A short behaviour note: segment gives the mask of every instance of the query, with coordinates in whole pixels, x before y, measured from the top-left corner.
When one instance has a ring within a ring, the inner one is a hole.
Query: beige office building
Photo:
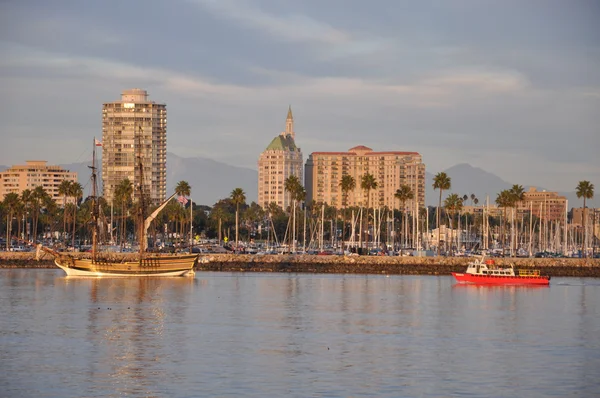
[[[285,210],[291,203],[289,195],[284,188],[285,181],[289,176],[293,175],[297,176],[301,184],[303,184],[303,159],[301,149],[296,146],[295,141],[294,122],[291,107],[290,107],[287,114],[285,130],[272,140],[264,152],[261,153],[258,163],[259,178],[258,183],[258,204],[265,209],[269,203],[275,203]]]
[[[354,178],[356,185],[355,189],[348,194],[347,206],[367,206],[366,194],[361,188],[361,178],[368,173],[373,175],[378,185],[377,189],[371,191],[369,203],[371,207],[380,207],[399,208],[399,201],[393,196],[401,185],[409,185],[416,198],[406,203],[407,209],[414,209],[417,201],[420,208],[425,206],[425,166],[419,153],[415,152],[396,152],[390,151],[376,152],[365,146],[357,146],[345,152],[315,152],[310,155],[306,163],[305,174],[306,174],[305,185],[307,192],[307,201],[324,202],[337,208],[344,208],[341,184],[343,175],[349,175]]]
[[[32,190],[41,185],[44,189],[59,206],[63,206],[65,198],[59,194],[58,189],[63,180],[67,180],[77,182],[77,173],[66,170],[59,166],[51,165],[47,165],[47,161],[26,161],[26,165],[15,165],[5,171],[0,173],[0,198],[3,200],[6,195],[10,193],[15,193],[19,195],[26,189]],[[65,203],[73,203],[75,198],[67,198]]]
[[[103,196],[110,204],[113,200],[116,187],[127,177],[134,185],[133,201],[138,200],[139,193],[137,188],[143,175],[143,190],[149,199],[149,204],[157,205],[166,199],[166,149],[167,113],[165,104],[159,104],[149,100],[147,91],[139,89],[124,90],[119,101],[104,104],[102,112],[102,166]],[[141,159],[143,174],[140,171],[138,156]]]

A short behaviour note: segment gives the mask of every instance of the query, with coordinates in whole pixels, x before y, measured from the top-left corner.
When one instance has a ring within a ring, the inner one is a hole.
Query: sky
[[[342,151],[363,144],[377,151],[416,151],[422,154],[428,172],[436,173],[463,162],[496,174],[510,183],[541,186],[558,191],[573,191],[580,180],[589,180],[600,188],[600,23],[600,2],[593,0],[404,1],[395,0],[223,0],[65,1],[3,0],[0,5],[0,165],[23,164],[25,160],[42,159],[54,164],[87,161],[93,137],[101,137],[101,103],[117,101],[125,88],[145,88],[153,101],[168,104],[168,151],[183,157],[204,157],[256,170],[258,157],[274,137],[284,130],[288,106],[293,106],[296,140],[306,159],[312,151]]]

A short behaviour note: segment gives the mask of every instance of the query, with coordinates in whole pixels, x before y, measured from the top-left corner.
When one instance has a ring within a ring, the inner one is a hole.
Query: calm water
[[[0,270],[0,397],[103,397],[107,396],[162,397],[235,396],[347,396],[460,396],[521,397],[550,396],[599,396],[600,390],[600,279],[555,278],[547,288],[457,286],[450,277],[419,276],[305,275],[197,273],[196,278],[134,279],[103,279],[65,278],[60,270]]]

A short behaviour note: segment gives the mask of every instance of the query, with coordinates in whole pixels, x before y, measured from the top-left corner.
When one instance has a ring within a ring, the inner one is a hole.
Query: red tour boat
[[[517,275],[512,265],[505,266],[501,267],[496,265],[493,259],[484,260],[485,256],[483,256],[468,264],[467,272],[461,273],[452,272],[452,274],[459,283],[495,285],[549,285],[550,277],[540,275],[539,270],[519,270]]]

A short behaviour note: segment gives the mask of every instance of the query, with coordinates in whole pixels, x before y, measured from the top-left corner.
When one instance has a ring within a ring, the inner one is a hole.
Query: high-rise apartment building
[[[346,152],[315,152],[310,155],[306,163],[305,176],[305,187],[307,191],[307,201],[323,202],[340,209],[344,207],[341,183],[343,176],[348,175],[353,177],[356,185],[354,190],[348,193],[347,206],[367,206],[366,194],[361,188],[361,178],[368,173],[373,175],[378,184],[377,189],[371,190],[369,203],[371,207],[384,206],[391,208],[398,208],[400,202],[393,196],[401,185],[408,185],[414,193],[414,199],[406,203],[407,208],[414,209],[416,203],[420,207],[424,207],[425,201],[425,166],[419,153],[415,152],[376,152],[365,146],[357,146]]]
[[[265,209],[272,201],[285,210],[291,203],[289,195],[284,188],[285,181],[289,176],[294,175],[298,178],[301,184],[303,183],[303,159],[301,149],[296,146],[295,141],[294,122],[291,107],[288,110],[285,130],[272,140],[264,152],[261,153],[258,163],[259,178],[258,183],[258,204]]]
[[[138,188],[143,175],[143,189],[151,204],[159,204],[166,199],[166,137],[167,113],[165,104],[158,104],[153,101],[149,101],[147,91],[139,89],[124,90],[119,101],[104,104],[102,114],[103,135],[102,166],[103,196],[109,203],[114,199],[116,187],[125,179],[129,179],[134,185],[134,200],[138,200],[139,193]],[[142,166],[140,171],[138,156],[141,161]]]
[[[62,206],[66,198],[66,203],[72,203],[76,200],[70,197],[64,198],[58,191],[59,187],[63,180],[68,180],[73,182],[77,182],[77,173],[66,170],[59,166],[47,165],[47,161],[26,161],[26,165],[15,165],[3,172],[0,172],[0,201],[9,193],[15,193],[19,195],[26,189],[32,190],[41,185],[43,188],[58,205]]]

